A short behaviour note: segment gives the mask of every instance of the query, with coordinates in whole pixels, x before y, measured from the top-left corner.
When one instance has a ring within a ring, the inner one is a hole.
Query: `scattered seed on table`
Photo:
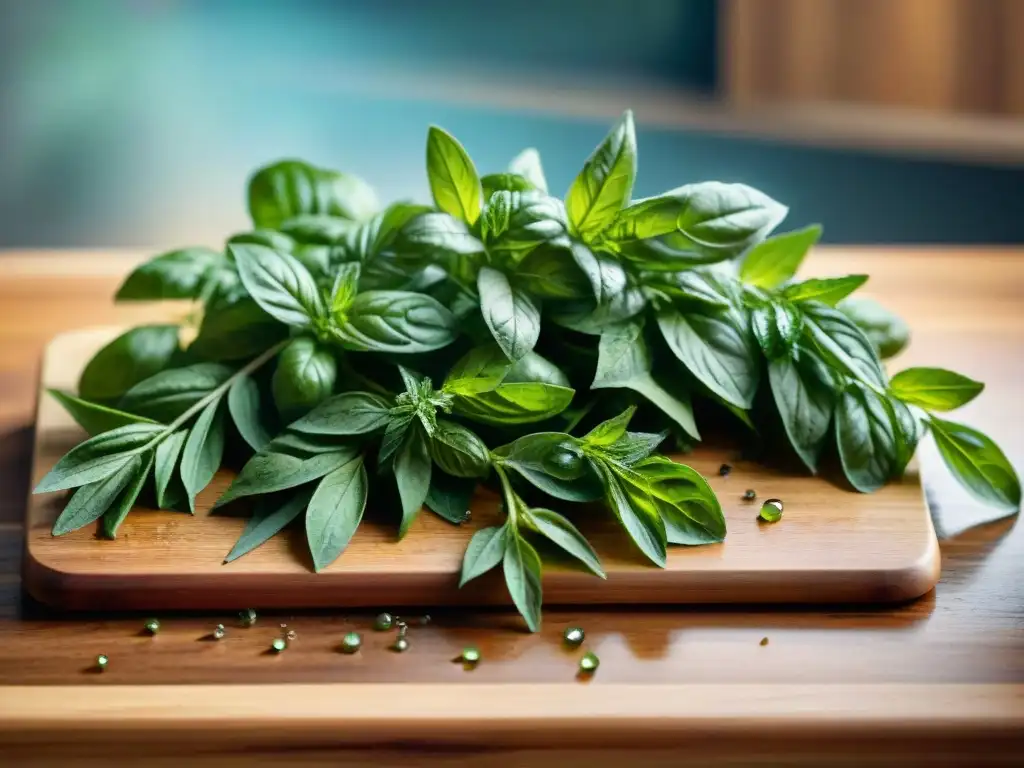
[[[779,499],[768,499],[761,506],[759,514],[759,518],[766,522],[773,523],[778,521],[782,518],[783,512],[783,502]]]
[[[225,628],[223,624],[218,624],[212,633],[212,637],[216,640],[221,640],[225,636],[226,632]]]
[[[395,641],[391,647],[392,651],[400,653],[408,650],[409,646],[408,640],[403,637],[398,637]]]
[[[360,634],[356,632],[349,632],[343,636],[341,647],[341,652],[347,654],[353,654],[360,650],[362,639]]]
[[[288,648],[288,643],[286,639],[282,638],[275,638],[271,644],[271,650],[276,653],[280,653]]]
[[[475,647],[470,646],[463,649],[458,660],[462,662],[466,666],[475,666],[481,659],[481,655],[478,649]]]
[[[578,647],[585,640],[585,634],[583,629],[575,626],[565,628],[563,636],[565,643],[573,647]]]
[[[244,610],[239,613],[239,619],[243,627],[251,627],[256,623],[257,615],[255,609],[250,608]]]
[[[382,612],[376,617],[374,623],[374,629],[377,631],[386,631],[391,629],[393,625],[393,618],[391,614],[386,612]]]
[[[743,495],[743,500],[748,501],[752,501],[756,499],[757,493],[752,489],[747,489]]]
[[[594,672],[598,669],[600,662],[598,657],[592,652],[588,652],[579,660],[579,669],[582,674],[590,674]]]
[[[732,471],[733,467],[729,464],[723,463],[719,469],[719,475],[723,477],[728,476]]]
[[[760,644],[761,646],[765,646],[769,644],[769,639],[768,637],[764,637],[760,640]]]
[[[158,633],[160,629],[160,622],[154,618],[146,621],[144,627],[145,631],[149,633],[150,635],[154,635]]]
[[[101,654],[96,657],[95,664],[96,669],[100,671],[105,671],[108,665],[109,661],[108,655]]]

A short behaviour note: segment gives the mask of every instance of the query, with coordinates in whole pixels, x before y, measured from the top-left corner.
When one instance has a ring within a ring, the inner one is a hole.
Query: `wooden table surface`
[[[20,568],[39,354],[47,339],[65,329],[166,317],[170,307],[112,305],[112,291],[139,255],[83,253],[0,253],[0,755],[65,766],[70,758],[102,766],[110,756],[144,755],[160,766],[171,753],[222,765],[257,765],[277,757],[307,764],[375,763],[500,765],[556,759],[563,766],[627,759],[637,764],[750,764],[860,765],[874,759],[905,765],[1014,764],[1024,748],[1024,530],[967,497],[947,475],[930,441],[919,452],[928,497],[942,548],[942,577],[933,594],[896,608],[668,608],[617,610],[546,609],[541,633],[526,635],[509,613],[434,612],[431,624],[410,628],[411,650],[402,656],[383,650],[387,637],[366,631],[364,651],[352,658],[334,652],[344,630],[368,630],[368,614],[262,614],[255,627],[244,630],[220,615],[162,615],[163,628],[155,639],[139,635],[143,616],[118,614],[60,616],[22,594]],[[872,276],[865,292],[899,311],[914,328],[914,341],[894,367],[928,363],[952,368],[988,383],[984,395],[955,417],[989,432],[1019,469],[1024,467],[1024,250],[930,249],[819,249],[807,270],[819,275],[865,272]],[[583,626],[602,667],[589,683],[574,680],[575,658],[561,647],[560,632],[570,622]],[[276,657],[263,653],[283,620],[299,633],[290,650]],[[479,645],[485,659],[472,673],[449,661],[467,644]],[[229,624],[229,635],[219,644],[201,639],[218,622]],[[99,652],[112,660],[103,675],[87,671]]]

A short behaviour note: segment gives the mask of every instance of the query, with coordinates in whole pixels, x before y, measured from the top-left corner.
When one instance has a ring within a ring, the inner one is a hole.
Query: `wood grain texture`
[[[178,754],[189,753],[189,764],[236,765],[525,765],[711,765],[1017,765],[1024,743],[1019,696],[1024,679],[1024,527],[970,499],[945,472],[930,441],[918,453],[943,558],[940,583],[922,599],[898,606],[572,608],[547,608],[540,633],[527,635],[508,610],[429,609],[435,621],[411,628],[412,650],[401,656],[384,650],[391,636],[368,632],[371,611],[267,612],[249,631],[236,627],[225,612],[161,613],[164,628],[155,639],[138,634],[145,616],[117,609],[72,616],[41,606],[23,594],[20,575],[40,356],[48,338],[85,325],[139,323],[179,314],[181,308],[111,304],[110,296],[138,255],[31,253],[0,255],[0,591],[0,755],[23,765],[109,765],[117,755],[134,764],[181,765]],[[984,395],[956,415],[997,439],[1015,465],[1024,467],[1024,400],[1018,392],[1024,369],[1024,249],[877,249],[818,249],[807,264],[807,275],[871,274],[866,292],[900,312],[914,328],[914,343],[895,366],[942,364],[988,383]],[[468,702],[506,729],[485,746],[458,744],[474,731],[456,717],[437,722],[430,743],[398,738],[369,747],[339,746],[345,726],[287,717],[304,695],[339,702],[369,683],[387,701],[431,705],[418,697],[427,685],[448,700]],[[554,711],[543,725],[515,718],[509,684],[524,684],[546,700],[556,689],[616,707],[614,721],[592,720],[590,732],[599,736],[608,726],[627,746],[588,747],[551,737],[558,748],[527,747],[537,726],[556,732],[582,710]],[[669,705],[664,720],[679,732],[675,747],[645,740],[661,716],[640,705],[657,707],[661,693],[687,685],[695,707],[708,700],[691,686],[722,692],[717,709],[737,712],[731,731],[712,730],[710,720],[673,719]],[[561,647],[561,631],[567,624],[580,624],[603,664],[589,685],[574,680],[576,656]],[[171,709],[181,717],[205,702],[223,711],[196,742],[164,718]],[[827,729],[816,723],[818,709],[840,702],[851,718],[872,726]],[[279,747],[262,738],[274,716],[253,719],[218,693],[280,715]],[[285,655],[264,654],[283,620],[300,634]],[[472,673],[448,662],[467,643],[480,647],[485,661]],[[355,657],[335,653],[341,635],[352,628],[364,632],[364,650]],[[59,729],[77,717],[86,701],[94,705],[95,720],[64,738]],[[217,621],[230,625],[224,644],[202,640]],[[97,653],[109,653],[112,665],[102,676],[88,671]],[[215,729],[225,733],[219,746],[205,739]],[[132,712],[149,713],[145,727]],[[932,703],[941,711],[918,716]],[[144,744],[128,732],[146,733]]]
[[[147,610],[236,608],[252,605],[277,608],[424,605],[509,605],[511,599],[497,570],[458,590],[463,551],[473,531],[502,522],[498,495],[483,489],[471,503],[471,521],[456,527],[424,511],[403,540],[396,540],[395,514],[379,514],[363,523],[339,560],[318,574],[313,572],[302,530],[289,530],[237,561],[221,564],[245,525],[246,517],[210,512],[234,475],[223,469],[197,501],[196,516],[139,508],[129,515],[114,542],[98,538],[95,525],[55,539],[49,532],[69,496],[65,492],[29,498],[25,586],[38,599],[62,608],[93,609],[109,605]],[[886,602],[913,599],[932,589],[939,575],[939,551],[916,470],[876,494],[864,495],[842,489],[821,478],[791,475],[735,458],[726,451],[702,448],[681,458],[709,478],[725,509],[729,533],[724,544],[671,548],[665,570],[648,565],[611,515],[595,508],[582,510],[563,503],[558,509],[572,516],[600,555],[609,578],[604,582],[580,570],[557,566],[544,568],[545,604],[750,603]],[[109,328],[63,333],[48,346],[42,367],[33,479],[36,483],[65,452],[86,436],[46,389],[73,390],[81,370],[94,353],[124,329]],[[785,519],[777,525],[761,524],[756,520],[758,505],[740,499],[746,488],[786,501]],[[735,467],[728,477],[719,476],[717,470],[726,461]]]

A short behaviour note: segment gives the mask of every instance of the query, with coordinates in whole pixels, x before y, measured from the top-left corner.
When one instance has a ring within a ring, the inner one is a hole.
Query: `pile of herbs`
[[[540,625],[542,561],[538,541],[603,578],[601,561],[580,531],[557,508],[600,501],[650,562],[664,567],[667,546],[722,542],[727,530],[719,501],[698,472],[657,452],[693,446],[709,416],[771,449],[780,435],[811,474],[824,456],[836,462],[856,491],[872,492],[903,473],[924,433],[930,430],[950,471],[977,498],[1011,511],[1019,506],[1021,484],[1003,453],[984,433],[935,415],[962,406],[982,392],[983,384],[942,368],[912,368],[888,377],[881,361],[907,344],[906,325],[878,305],[851,297],[868,276],[796,280],[797,267],[821,234],[818,226],[771,236],[788,209],[748,185],[708,182],[685,185],[651,198],[632,200],[638,158],[632,118],[628,112],[586,161],[563,200],[550,195],[537,151],[526,149],[503,171],[481,176],[461,144],[439,127],[428,132],[426,159],[434,206],[400,202],[381,208],[371,188],[358,178],[291,159],[262,168],[248,182],[248,203],[254,229],[229,238],[223,251],[192,247],[161,254],[133,271],[117,293],[117,301],[191,300],[196,305],[190,328],[152,324],[130,330],[99,351],[82,373],[77,395],[53,392],[91,437],[66,454],[41,481],[36,493],[76,489],[52,529],[57,536],[100,520],[101,535],[112,538],[146,486],[160,508],[190,510],[228,454],[246,451],[240,473],[217,504],[252,497],[252,518],[226,560],[235,560],[302,517],[314,568],[323,570],[340,556],[361,522],[372,486],[377,508],[392,510],[397,537],[404,536],[423,506],[455,525],[465,520],[475,486],[488,482],[501,494],[505,523],[467,535],[462,584],[500,565],[513,601],[531,629]],[[581,514],[602,514],[592,503]]]

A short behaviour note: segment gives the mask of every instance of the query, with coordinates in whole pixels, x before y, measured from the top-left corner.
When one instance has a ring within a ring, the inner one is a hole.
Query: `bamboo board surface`
[[[98,540],[93,526],[57,539],[48,533],[67,496],[61,493],[32,497],[28,503],[24,586],[42,601],[70,609],[201,609],[246,607],[358,607],[417,605],[504,605],[509,602],[499,573],[492,573],[456,590],[462,554],[472,532],[499,519],[498,497],[484,490],[473,501],[471,521],[456,527],[425,511],[402,541],[396,541],[396,525],[365,521],[342,557],[323,572],[314,575],[301,530],[288,531],[232,564],[221,564],[245,524],[244,517],[208,513],[214,501],[230,482],[231,474],[223,469],[199,498],[196,515],[136,509],[124,523],[116,541]],[[546,567],[543,582],[545,604],[740,603],[902,602],[930,591],[939,576],[939,549],[914,466],[902,481],[870,496],[849,492],[819,478],[789,475],[703,447],[684,459],[708,477],[725,510],[729,532],[725,543],[695,548],[672,547],[665,570],[647,565],[609,514],[574,518],[600,555],[608,575],[606,582],[570,568]],[[48,345],[42,364],[33,464],[33,485],[84,434],[45,389],[73,390],[80,371],[93,352],[120,331],[104,327],[61,334]],[[785,518],[773,526],[756,522],[757,505],[740,499],[747,487],[756,489],[760,498],[777,497],[785,500]],[[716,471],[724,460],[735,466],[731,475],[721,478]]]

